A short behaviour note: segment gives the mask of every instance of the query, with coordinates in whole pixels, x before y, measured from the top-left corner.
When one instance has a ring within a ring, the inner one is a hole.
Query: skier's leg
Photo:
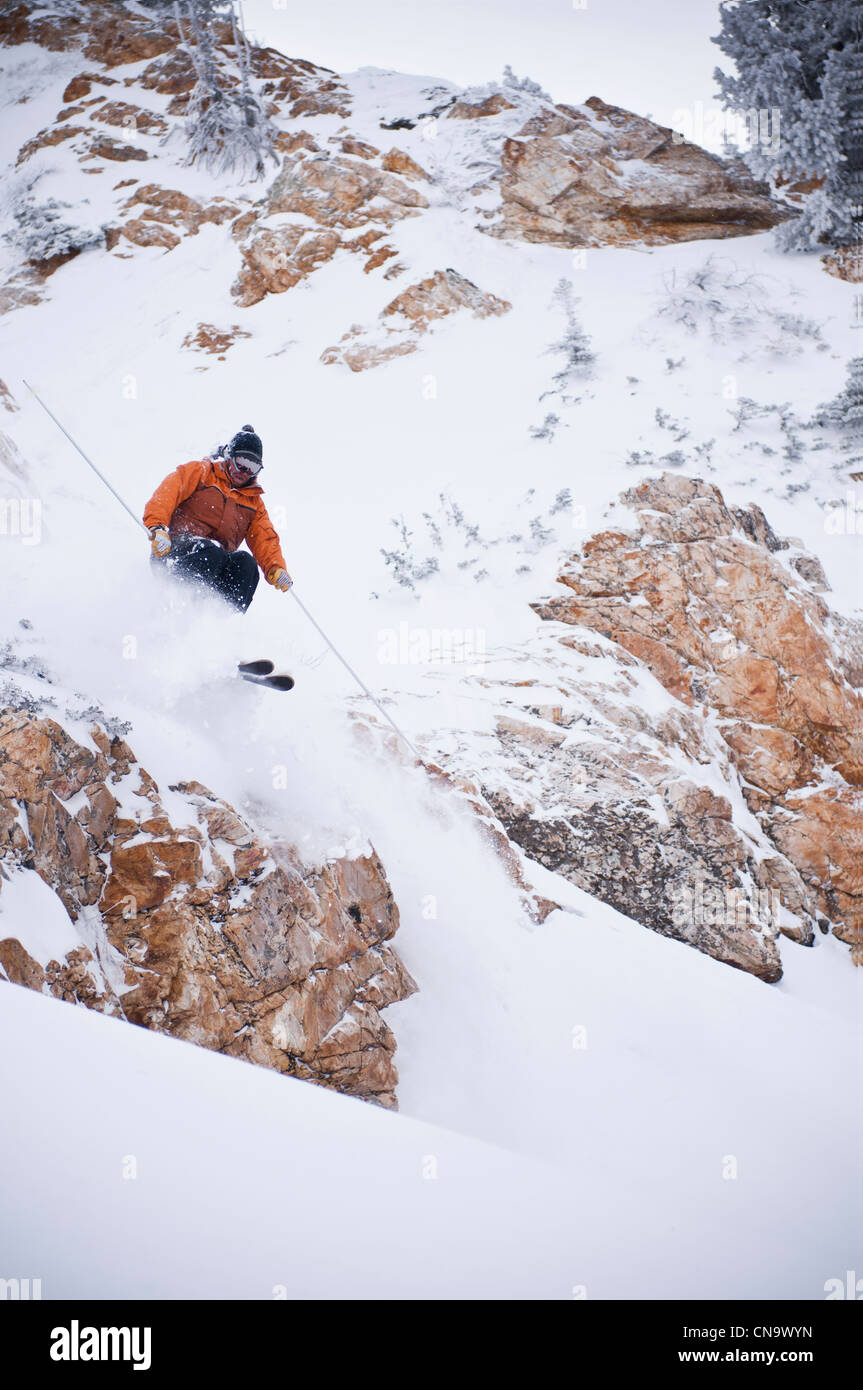
[[[259,581],[259,572],[257,562],[249,552],[237,550],[226,556],[226,563],[214,587],[225,599],[242,612],[247,610],[252,600]]]
[[[197,582],[218,590],[218,583],[229,557],[219,544],[206,538],[191,536],[182,536],[175,539],[168,562],[170,570],[175,576],[183,580]]]

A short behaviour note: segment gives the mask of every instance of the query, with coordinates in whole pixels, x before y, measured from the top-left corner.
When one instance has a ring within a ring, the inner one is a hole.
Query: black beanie
[[[262,464],[263,453],[261,440],[251,425],[245,425],[231,440],[228,449],[230,456],[235,457],[246,458]]]

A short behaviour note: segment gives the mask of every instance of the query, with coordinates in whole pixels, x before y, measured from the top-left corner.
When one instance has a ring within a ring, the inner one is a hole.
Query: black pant
[[[168,568],[179,578],[206,585],[239,610],[245,612],[252,601],[259,579],[258,566],[252,555],[246,551],[227,552],[216,542],[202,537],[180,536],[174,540],[168,559]]]

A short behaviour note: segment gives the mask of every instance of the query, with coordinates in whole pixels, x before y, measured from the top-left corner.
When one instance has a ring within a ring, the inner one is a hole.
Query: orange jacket
[[[172,537],[183,535],[197,535],[216,540],[228,551],[235,550],[245,541],[268,580],[274,568],[286,568],[277,533],[270,520],[263,500],[261,487],[255,483],[239,489],[231,483],[220,460],[206,458],[183,464],[169,474],[159,486],[145,508],[143,518],[146,528],[164,527]]]

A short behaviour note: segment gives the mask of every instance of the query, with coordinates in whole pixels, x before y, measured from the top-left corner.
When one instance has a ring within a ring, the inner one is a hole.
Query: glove
[[[170,551],[172,547],[171,539],[167,531],[162,527],[153,527],[150,532],[152,554],[154,558],[161,559],[165,557]]]
[[[293,581],[290,575],[282,567],[274,566],[267,574],[267,578],[268,582],[280,591],[286,592],[292,587]]]

